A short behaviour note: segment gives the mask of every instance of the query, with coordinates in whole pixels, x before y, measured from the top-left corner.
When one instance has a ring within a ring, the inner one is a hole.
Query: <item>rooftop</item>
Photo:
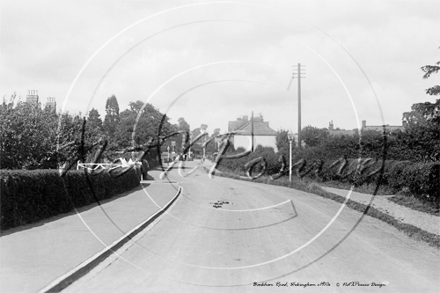
[[[252,120],[253,122],[253,134],[259,136],[276,136],[277,132],[269,127],[269,122],[265,121],[264,120],[262,115],[258,116],[260,117],[255,117],[248,120],[248,116],[244,116],[241,118],[239,118],[235,121],[229,121],[228,126],[228,132],[235,131],[241,131],[235,135],[247,135],[251,134],[252,130]]]

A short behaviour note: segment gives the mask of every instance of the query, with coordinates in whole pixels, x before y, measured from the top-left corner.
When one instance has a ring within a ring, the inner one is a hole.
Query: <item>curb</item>
[[[46,286],[42,289],[38,291],[38,293],[55,292],[60,292],[85,275],[107,258],[142,231],[161,215],[174,203],[181,193],[182,187],[179,188],[175,196],[161,209],[120,238],[112,243],[112,244],[79,265],[67,273],[59,277]]]

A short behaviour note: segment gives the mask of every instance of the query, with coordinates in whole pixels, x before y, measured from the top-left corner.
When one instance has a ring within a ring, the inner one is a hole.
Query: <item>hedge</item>
[[[404,161],[386,160],[385,162],[380,160],[376,161],[371,160],[363,164],[367,159],[352,159],[347,161],[346,168],[342,171],[340,175],[337,175],[334,168],[328,172],[327,176],[333,179],[337,179],[341,181],[345,181],[358,186],[365,184],[374,184],[379,183],[387,186],[392,189],[395,193],[400,192],[406,188],[411,194],[423,200],[435,203],[439,202],[440,197],[439,193],[440,189],[440,175],[439,177],[440,164],[435,162],[421,163],[415,163],[408,161]]]
[[[440,162],[416,163],[408,161],[385,160],[375,160],[370,158],[350,159],[342,158],[334,161],[328,160],[323,164],[321,170],[317,167],[322,165],[317,160],[313,161],[293,161],[292,168],[293,175],[301,178],[308,177],[321,181],[333,180],[350,183],[359,186],[366,184],[378,184],[388,186],[395,193],[401,192],[405,190],[421,200],[439,204],[440,200]],[[235,160],[222,162],[219,166],[220,170],[230,171],[242,176],[246,176],[245,167],[245,163],[251,160],[253,156],[249,156]],[[269,166],[281,166],[272,156],[268,156],[267,161]],[[267,175],[272,175],[273,171],[268,170]],[[286,171],[284,175],[289,175]]]
[[[45,219],[64,213],[70,212],[77,208],[85,206],[95,202],[110,198],[119,193],[124,192],[139,186],[140,182],[140,177],[139,170],[132,168],[124,173],[117,170],[110,173],[105,171],[97,175],[91,175],[83,170],[67,172],[65,176],[61,177],[58,170],[0,170],[1,196],[0,207],[1,213],[0,224],[1,230],[4,230],[33,223]]]

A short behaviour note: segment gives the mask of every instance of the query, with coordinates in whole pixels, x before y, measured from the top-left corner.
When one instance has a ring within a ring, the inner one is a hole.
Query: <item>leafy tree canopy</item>
[[[190,131],[190,126],[185,120],[183,117],[180,117],[178,120],[178,130]]]
[[[87,121],[87,125],[90,129],[91,128],[99,130],[102,130],[103,124],[102,120],[99,113],[97,109],[92,108],[89,113],[88,116]]]
[[[424,80],[425,79],[429,78],[432,74],[435,74],[439,72],[440,68],[440,61],[439,61],[434,65],[426,65],[420,68],[425,73],[423,76]],[[440,85],[434,85],[433,87],[426,89],[426,93],[430,95],[439,95],[440,93]]]
[[[301,131],[301,140],[305,142],[306,146],[310,147],[314,147],[320,144],[326,140],[328,138],[329,134],[328,130],[324,128],[320,129],[309,125],[309,126],[304,127]]]

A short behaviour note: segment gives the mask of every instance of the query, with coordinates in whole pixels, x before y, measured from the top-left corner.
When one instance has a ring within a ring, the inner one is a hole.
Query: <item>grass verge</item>
[[[350,190],[352,186],[353,185],[347,182],[333,181],[326,181],[324,182],[320,182],[319,184],[327,187],[331,187],[341,189]],[[376,188],[376,184],[366,184],[359,186],[355,186],[352,191],[361,192],[359,193],[373,194]],[[377,192],[377,195],[391,195],[394,193],[391,189],[386,186],[380,186]]]
[[[434,203],[424,201],[410,194],[402,193],[386,199],[395,203],[408,208],[433,215],[438,216],[440,215],[440,210],[438,206]],[[330,181],[320,182],[319,184],[327,187],[331,187],[341,189],[350,190],[352,185],[346,182]],[[374,184],[366,185],[358,186],[354,187],[353,191],[368,194],[373,194],[376,187],[375,183]],[[391,189],[385,186],[380,186],[377,195],[393,195],[394,193]]]
[[[415,226],[398,221],[393,217],[380,211],[373,207],[353,201],[349,199],[346,204],[350,208],[369,216],[373,217],[391,225],[414,239],[423,241],[427,243],[431,246],[440,249],[440,236],[426,231]],[[322,189],[317,183],[313,182],[301,181],[294,177],[290,183],[286,177],[275,180],[272,180],[267,177],[262,177],[252,181],[248,177],[240,176],[223,170],[220,172],[216,171],[215,176],[224,177],[240,180],[249,181],[260,183],[287,187],[315,194],[332,200],[341,203],[345,202],[345,197],[328,192]],[[210,172],[205,166],[205,171]]]
[[[409,195],[405,195],[399,194],[400,195],[395,195],[395,196],[388,199],[389,200],[395,203],[418,211],[427,213],[436,216],[440,216],[440,211],[439,207],[432,203],[430,203],[424,202],[417,198],[413,196]]]

